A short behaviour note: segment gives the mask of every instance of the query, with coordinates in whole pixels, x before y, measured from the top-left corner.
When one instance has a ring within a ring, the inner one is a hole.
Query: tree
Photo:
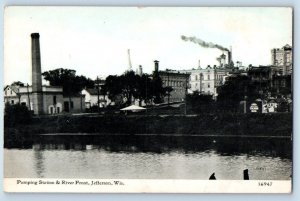
[[[136,97],[139,101],[139,102],[140,107],[143,100],[144,100],[146,104],[151,102],[152,98],[152,95],[150,89],[152,83],[151,83],[152,81],[148,75],[144,74],[142,76],[138,76],[137,79],[137,89],[138,89],[135,94],[135,99]]]
[[[198,113],[205,112],[214,112],[214,102],[213,97],[212,95],[202,94],[201,94],[197,91],[196,91],[192,94],[188,94],[186,97],[186,99],[188,110],[190,110],[190,112]]]
[[[151,93],[153,98],[153,102],[157,104],[158,103],[162,103],[164,101],[164,97],[166,96],[169,91],[169,93],[173,90],[172,87],[163,87],[163,83],[161,78],[159,77],[158,73],[153,73],[153,77],[151,87]]]
[[[76,75],[76,71],[71,69],[66,69],[60,68],[53,70],[47,71],[41,74],[43,75],[45,80],[49,81],[50,85],[53,86],[62,86],[63,88],[63,95],[69,97],[69,105],[71,105],[71,97],[75,95],[78,95],[84,87],[90,88],[94,87],[94,81],[81,75],[81,76]]]
[[[252,80],[247,76],[243,75],[239,75],[235,77],[229,77],[225,84],[218,87],[218,94],[217,101],[220,108],[227,110],[236,111],[240,102],[240,101],[244,100],[251,101],[249,102],[256,100],[256,99],[261,97],[261,94],[259,94],[259,84],[250,81]]]
[[[140,106],[143,100],[146,104],[152,102],[157,103],[162,102],[163,98],[166,93],[166,89],[164,88],[160,77],[151,79],[149,75],[145,74],[141,76],[136,74],[132,71],[129,72],[127,72],[120,76],[115,75],[111,75],[106,78],[105,85],[103,86],[105,91],[107,92],[110,99],[115,102],[118,100],[123,99],[122,104],[130,105],[133,99],[138,99]]]
[[[22,82],[20,81],[16,81],[14,82],[10,85],[15,86],[21,86],[22,87],[26,85]]]
[[[116,102],[116,100],[120,98],[120,94],[122,94],[122,86],[123,88],[120,77],[116,75],[110,75],[106,78],[105,82],[104,87],[108,93],[108,98],[114,102]]]
[[[81,75],[82,76],[77,76],[75,71],[76,70],[59,68],[54,70],[47,71],[41,74],[43,75],[45,80],[49,81],[51,86],[62,86],[64,95],[69,96],[75,95],[79,93],[84,87],[90,87],[88,88],[94,87],[94,81]]]
[[[12,105],[6,102],[4,114],[4,118],[5,126],[13,126],[18,123],[23,124],[29,123],[31,120],[32,114],[25,105],[17,104]]]

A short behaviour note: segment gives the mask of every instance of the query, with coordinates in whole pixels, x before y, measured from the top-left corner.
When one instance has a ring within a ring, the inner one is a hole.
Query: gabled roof
[[[11,85],[7,85],[4,87],[4,91],[8,88],[9,88],[17,94],[19,93],[19,87],[17,86]]]

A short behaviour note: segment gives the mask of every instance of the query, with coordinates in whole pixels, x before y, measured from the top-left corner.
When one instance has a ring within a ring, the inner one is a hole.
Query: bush
[[[18,104],[14,105],[6,104],[5,108],[4,121],[6,126],[12,126],[16,124],[23,124],[30,123],[32,118],[32,113],[28,109],[26,106]]]

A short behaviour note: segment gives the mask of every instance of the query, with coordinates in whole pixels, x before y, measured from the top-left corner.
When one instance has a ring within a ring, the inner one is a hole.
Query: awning
[[[122,109],[119,110],[126,111],[134,111],[143,110],[147,109],[139,106],[133,105],[126,107]]]

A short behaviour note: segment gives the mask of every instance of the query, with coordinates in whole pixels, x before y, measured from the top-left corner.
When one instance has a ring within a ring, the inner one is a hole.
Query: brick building
[[[170,92],[170,96],[165,96],[164,101],[165,102],[180,102],[185,100],[186,95],[188,87],[188,80],[190,75],[188,72],[184,73],[177,71],[167,69],[164,71],[159,71],[159,61],[154,61],[155,63],[155,72],[157,72],[159,76],[162,80],[164,88],[165,87],[172,87],[173,90]]]

